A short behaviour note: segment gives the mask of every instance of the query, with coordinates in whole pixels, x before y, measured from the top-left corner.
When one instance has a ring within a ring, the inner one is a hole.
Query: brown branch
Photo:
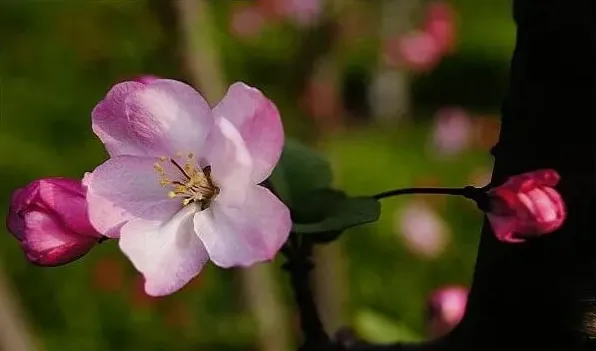
[[[299,238],[295,237],[291,238],[284,251],[287,261],[283,267],[289,274],[292,289],[296,303],[299,309],[300,324],[303,335],[303,343],[299,350],[301,351],[322,350],[329,344],[329,338],[325,331],[316,305],[314,299],[310,281],[310,271],[314,268],[311,260],[313,243],[307,238]]]

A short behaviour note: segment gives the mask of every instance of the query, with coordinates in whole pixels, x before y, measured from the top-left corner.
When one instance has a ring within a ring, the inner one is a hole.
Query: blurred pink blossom
[[[341,125],[342,109],[339,93],[333,80],[315,77],[308,82],[300,102],[303,107],[314,119],[319,128],[325,131],[334,129]]]
[[[283,8],[285,15],[299,25],[305,27],[315,24],[320,17],[323,9],[322,0],[282,0],[283,4]]]
[[[460,322],[464,315],[467,303],[468,295],[468,289],[462,286],[455,285],[451,285],[435,290],[428,300],[427,311],[427,325],[429,337],[434,339],[445,335],[454,329]]]
[[[396,229],[407,248],[414,253],[420,256],[431,259],[435,258],[443,253],[448,243],[449,237],[449,229],[447,225],[435,210],[421,201],[415,200],[406,205],[400,210],[396,212],[394,217]]]
[[[232,8],[229,25],[231,34],[242,39],[249,39],[258,36],[261,32],[265,24],[263,15],[256,6],[251,6],[242,4],[241,6],[235,6]]]
[[[383,51],[386,63],[391,66],[404,67],[414,71],[423,72],[433,69],[440,61],[442,57],[453,49],[455,41],[455,19],[454,11],[448,3],[441,1],[433,1],[426,10],[425,20],[421,28],[412,31],[406,34],[401,34],[389,39],[385,44]]]
[[[442,155],[454,155],[459,153],[469,146],[472,135],[472,122],[470,116],[464,109],[457,107],[447,107],[439,110],[435,113],[432,140],[433,150]]]
[[[444,54],[449,52],[453,49],[455,42],[456,31],[455,24],[455,15],[454,11],[449,3],[442,1],[434,1],[427,6],[426,13],[426,19],[423,27],[425,32],[429,33],[435,40],[440,52]]]
[[[424,31],[415,31],[408,34],[391,38],[386,42],[384,51],[385,55],[385,60],[388,65],[399,67],[405,67],[418,72],[427,71],[435,67],[441,59],[441,50],[434,37],[430,34]]]

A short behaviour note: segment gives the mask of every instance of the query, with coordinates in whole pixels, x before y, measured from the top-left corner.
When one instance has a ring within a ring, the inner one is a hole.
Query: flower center
[[[182,165],[173,158],[161,157],[154,167],[160,178],[160,184],[164,187],[168,187],[172,189],[167,193],[170,198],[182,197],[182,203],[184,207],[195,202],[199,204],[201,210],[207,209],[213,200],[219,193],[220,189],[214,183],[211,178],[211,166],[207,166],[201,169],[195,159],[193,153],[187,155],[187,158]],[[174,177],[169,177],[172,173],[176,176]],[[182,158],[180,154],[177,157]],[[166,173],[166,169],[170,171]]]

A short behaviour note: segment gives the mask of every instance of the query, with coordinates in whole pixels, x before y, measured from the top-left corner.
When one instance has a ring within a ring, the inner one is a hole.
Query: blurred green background
[[[488,152],[497,135],[499,110],[507,85],[509,60],[515,39],[508,1],[453,0],[446,3],[454,10],[455,46],[433,67],[422,72],[385,63],[386,38],[404,35],[421,26],[428,2],[417,0],[319,0],[306,23],[297,16],[300,5],[282,13],[274,8],[286,0],[250,1],[217,0],[209,1],[92,0],[0,0],[0,207],[5,215],[12,190],[38,178],[56,176],[79,178],[107,158],[102,145],[90,129],[90,112],[113,84],[145,73],[192,82],[201,92],[221,97],[222,91],[212,87],[240,80],[260,89],[280,108],[287,135],[308,143],[329,157],[335,172],[335,184],[352,195],[364,195],[399,187],[483,185],[493,167]],[[41,350],[291,350],[299,335],[293,301],[280,262],[246,271],[210,267],[185,289],[169,297],[156,299],[143,295],[139,276],[113,242],[104,243],[76,263],[57,268],[38,268],[27,262],[13,237],[2,226],[0,238],[1,261],[0,308],[0,323],[8,323]],[[380,221],[348,231],[340,240],[317,251],[318,268],[314,278],[320,307],[330,332],[342,325],[353,325],[362,336],[376,341],[426,338],[425,303],[430,292],[447,284],[470,284],[482,217],[472,204],[461,199],[414,196],[384,200]],[[456,105],[465,122],[441,133],[464,145],[449,153],[436,144],[441,110]],[[1,324],[3,339],[12,337]]]

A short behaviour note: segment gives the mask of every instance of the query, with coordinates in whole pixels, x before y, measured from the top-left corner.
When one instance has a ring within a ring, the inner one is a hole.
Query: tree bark
[[[488,225],[484,224],[466,316],[457,329],[437,344],[417,345],[363,345],[347,348],[351,350],[518,350],[596,350],[596,253],[595,158],[594,123],[596,115],[596,4],[593,0],[514,0],[514,16],[517,26],[517,43],[512,62],[509,93],[504,103],[500,139],[493,151],[495,158],[493,183],[502,183],[508,176],[541,168],[554,168],[561,174],[561,182],[558,188],[568,207],[568,217],[563,227],[552,234],[524,244],[505,244],[497,241]]]
[[[467,336],[466,345],[483,347],[484,351],[516,347],[546,350],[589,350],[596,348],[590,340],[595,337],[596,318],[592,315],[596,305],[596,209],[594,205],[595,161],[594,123],[596,114],[596,5],[592,0],[515,0],[514,17],[517,24],[517,44],[511,67],[510,93],[504,104],[500,140],[493,150],[496,162],[492,181],[499,183],[511,175],[540,168],[555,168],[562,178],[559,188],[568,208],[568,218],[562,229],[551,235],[522,245],[508,245],[497,242],[487,226],[483,230],[467,315],[456,334]]]

